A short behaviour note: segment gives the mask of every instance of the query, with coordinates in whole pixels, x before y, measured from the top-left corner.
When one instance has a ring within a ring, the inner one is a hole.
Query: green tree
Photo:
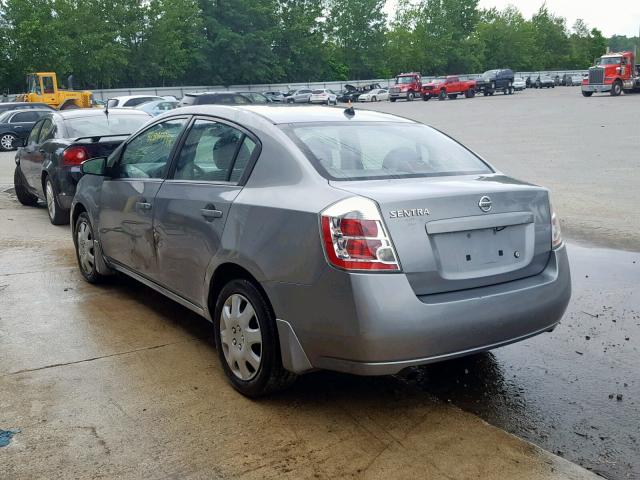
[[[329,40],[334,43],[334,61],[341,63],[348,68],[349,76],[354,79],[365,79],[375,77],[386,73],[384,48],[386,27],[386,15],[383,10],[386,0],[329,0],[329,15],[327,21]]]

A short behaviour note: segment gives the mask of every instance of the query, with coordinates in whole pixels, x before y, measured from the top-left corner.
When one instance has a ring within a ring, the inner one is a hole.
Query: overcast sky
[[[608,2],[592,0],[547,0],[546,4],[550,12],[566,18],[569,29],[577,18],[582,18],[590,28],[596,27],[601,30],[607,38],[615,34],[631,36],[637,36],[640,25],[640,0],[613,0]],[[516,5],[526,18],[530,18],[532,14],[536,12],[542,4],[544,0],[480,0],[480,7],[485,8],[497,7],[501,9],[510,4]],[[396,0],[388,0],[387,10],[394,12]]]

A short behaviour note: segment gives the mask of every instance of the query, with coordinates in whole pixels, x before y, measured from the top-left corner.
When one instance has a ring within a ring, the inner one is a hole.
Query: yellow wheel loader
[[[77,91],[71,90],[72,86],[69,85],[70,90],[64,90],[58,89],[58,86],[56,73],[50,72],[38,72],[27,75],[27,93],[16,96],[16,101],[44,103],[54,108],[61,110],[73,108],[88,108],[92,107],[92,92],[88,91]]]

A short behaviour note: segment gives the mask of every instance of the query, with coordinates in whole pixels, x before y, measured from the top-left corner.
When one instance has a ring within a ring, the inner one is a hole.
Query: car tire
[[[591,97],[593,93],[594,92],[588,91],[582,91],[582,95],[585,97]]]
[[[414,99],[414,93],[415,92],[411,91],[407,93],[407,101],[413,101]]]
[[[20,169],[20,165],[16,165],[14,172],[14,187],[17,199],[22,205],[27,206],[36,206],[38,202],[37,196],[28,191],[25,178]]]
[[[15,149],[14,145],[17,138],[17,136],[13,134],[9,133],[6,133],[0,136],[0,149],[3,151],[11,151]]]
[[[73,238],[78,266],[82,275],[87,282],[94,284],[103,282],[108,276],[98,272],[96,263],[97,257],[101,253],[96,249],[94,231],[89,216],[86,212],[82,212],[76,221],[75,225]]]
[[[423,101],[425,101],[425,102],[430,100],[431,96],[428,94],[423,94],[422,97]]]
[[[57,199],[58,193],[53,182],[48,174],[45,179],[44,186],[45,198],[48,212],[51,223],[55,225],[61,225],[68,224],[70,219],[70,211],[61,207]]]
[[[393,97],[391,97],[390,96],[389,101],[393,103],[396,102],[397,98]]]
[[[622,82],[619,80],[614,81],[614,82],[610,91],[610,95],[613,96],[617,96],[621,95],[622,91]]]
[[[264,295],[251,281],[244,279],[234,279],[227,283],[222,289],[216,300],[214,312],[214,333],[217,352],[227,379],[236,390],[247,397],[256,398],[287,388],[295,381],[296,375],[283,368],[275,317]]]

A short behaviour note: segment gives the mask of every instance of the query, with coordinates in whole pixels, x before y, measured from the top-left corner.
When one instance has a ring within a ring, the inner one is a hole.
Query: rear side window
[[[318,171],[326,178],[333,180],[360,180],[492,173],[491,169],[481,160],[467,149],[445,135],[427,126],[418,124],[376,123],[341,123],[303,124],[284,127],[287,132],[311,161]]]
[[[239,130],[228,125],[210,120],[199,119],[195,121],[187,137],[179,155],[174,176],[174,179],[217,182],[238,182],[245,170],[255,148],[255,143]]]
[[[46,119],[43,123],[40,132],[38,143],[43,143],[43,142],[54,138],[55,136],[56,129],[55,125],[51,119]]]
[[[38,112],[32,111],[27,111],[18,113],[13,116],[11,123],[28,122],[33,122],[37,121],[39,117]]]

